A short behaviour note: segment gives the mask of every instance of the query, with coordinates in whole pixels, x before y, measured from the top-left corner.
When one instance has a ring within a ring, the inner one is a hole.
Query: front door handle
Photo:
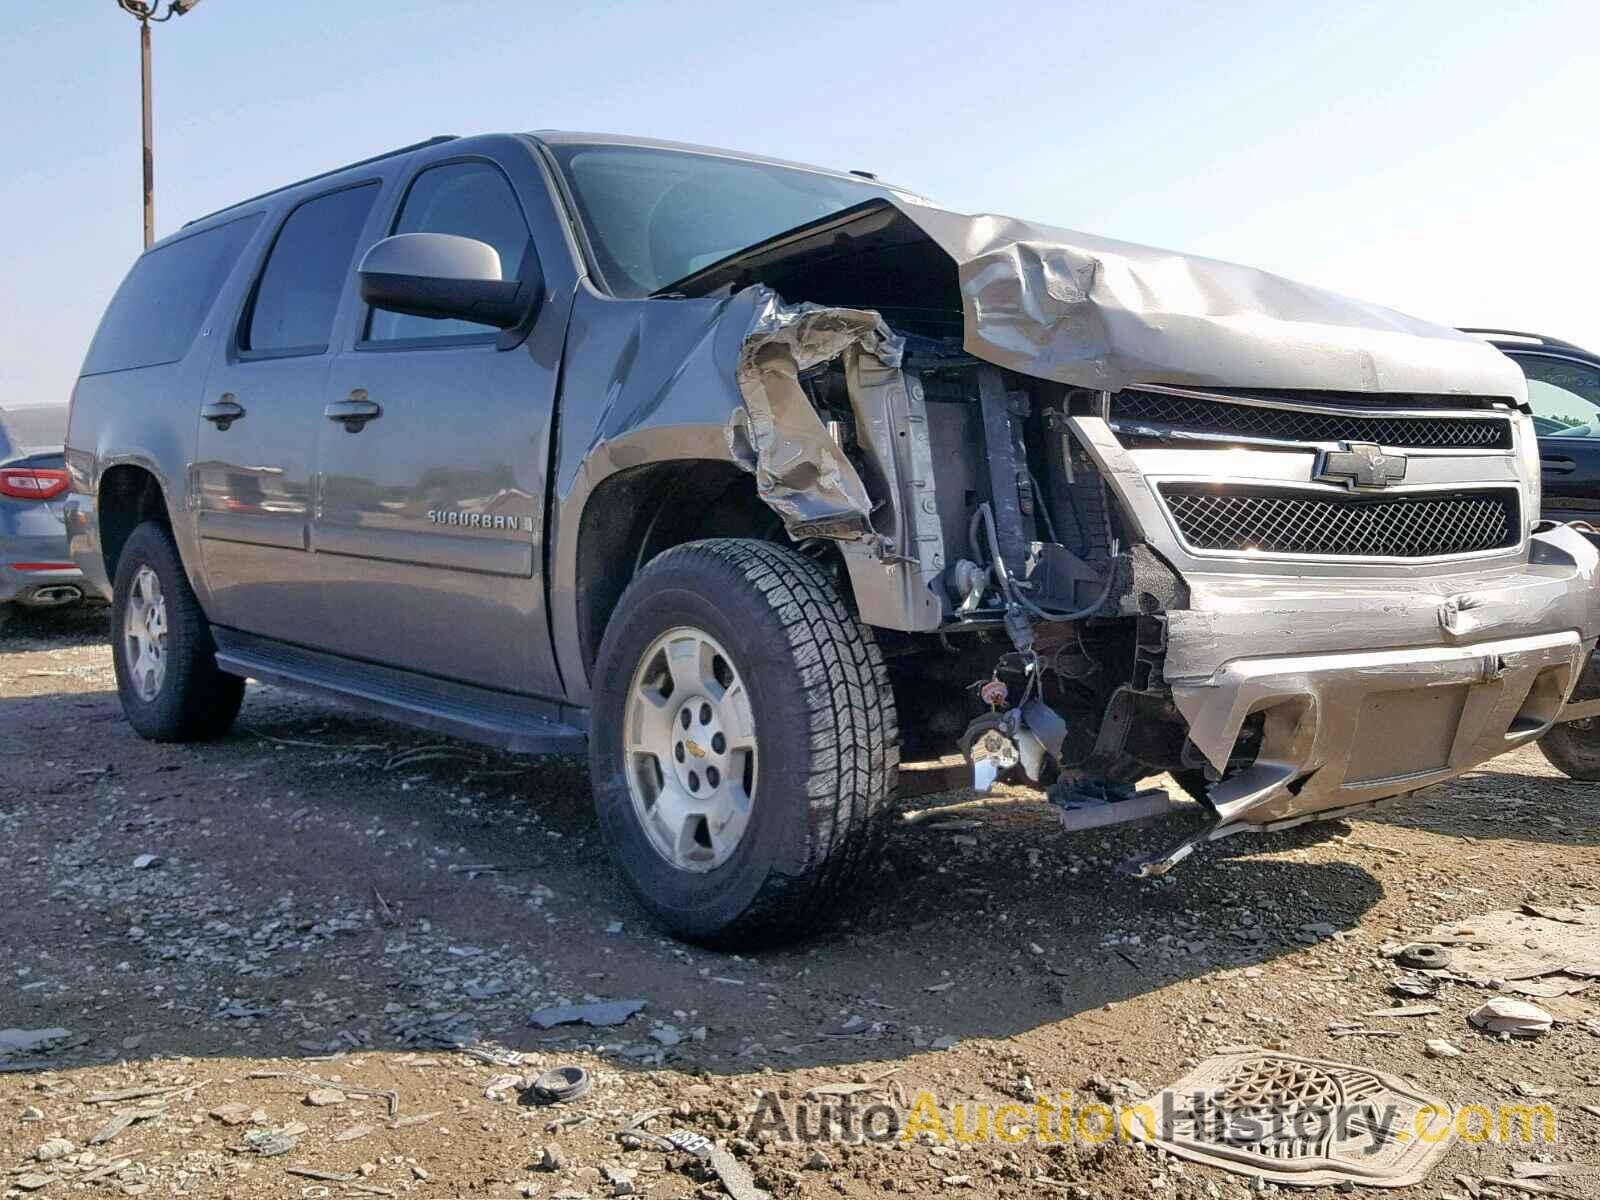
[[[370,400],[366,389],[358,388],[352,391],[347,399],[330,403],[324,407],[324,414],[328,419],[341,422],[348,433],[360,432],[367,422],[382,416],[381,406]]]
[[[224,392],[217,401],[203,405],[201,411],[202,418],[212,422],[219,431],[226,431],[234,421],[241,419],[247,414],[245,408],[237,403],[233,394]]]
[[[1576,466],[1575,460],[1563,457],[1541,457],[1541,470],[1553,474],[1563,474],[1575,472]]]

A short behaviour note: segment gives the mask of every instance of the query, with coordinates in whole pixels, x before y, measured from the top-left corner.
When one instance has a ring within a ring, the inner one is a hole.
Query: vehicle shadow
[[[8,604],[0,606],[0,654],[30,650],[50,650],[76,646],[105,644],[109,631],[109,607],[98,603],[82,603],[56,608],[37,609]]]
[[[1378,879],[1359,866],[1300,853],[1316,836],[1245,837],[1204,849],[1166,882],[1141,882],[1114,875],[1113,864],[1182,836],[1177,818],[1157,827],[1065,834],[1047,805],[1026,795],[917,797],[897,812],[883,857],[829,925],[799,945],[735,956],[679,944],[653,930],[612,870],[594,825],[583,764],[572,760],[531,761],[409,731],[254,684],[234,734],[212,745],[155,745],[136,738],[107,690],[0,699],[0,740],[26,749],[0,756],[0,843],[10,847],[13,901],[0,910],[0,940],[25,984],[4,1024],[73,1031],[64,1048],[12,1067],[64,1068],[131,1056],[279,1055],[310,1058],[348,1048],[435,1051],[461,1042],[526,1050],[590,1048],[625,1070],[662,1064],[719,1074],[898,1059],[953,1040],[1011,1038],[1077,1016],[1072,1035],[1082,1045],[1170,1044],[1176,1030],[1164,1022],[1098,1027],[1097,1011],[1199,976],[1266,963],[1357,924],[1383,893]],[[647,1009],[620,1029],[529,1028],[530,1010],[587,996],[647,1000]],[[1238,1012],[1218,1015],[1244,1041],[1261,1036]]]
[[[1572,780],[1549,767],[1534,748],[1522,751],[1529,768],[1526,772],[1507,770],[1500,760],[1409,800],[1378,806],[1365,818],[1375,823],[1476,840],[1492,839],[1586,846],[1600,845],[1600,784]]]

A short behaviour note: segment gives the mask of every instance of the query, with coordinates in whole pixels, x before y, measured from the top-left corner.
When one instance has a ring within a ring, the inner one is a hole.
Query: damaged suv
[[[191,223],[141,256],[110,305],[76,386],[68,437],[73,555],[113,604],[116,677],[127,717],[144,737],[179,740],[220,736],[237,715],[245,676],[320,692],[424,727],[530,753],[588,751],[600,826],[624,878],[656,920],[681,937],[727,946],[768,942],[806,929],[875,857],[901,760],[966,752],[982,788],[1000,777],[1037,784],[1076,829],[1177,808],[1139,780],[1172,771],[1198,800],[1194,835],[1128,869],[1164,873],[1203,839],[1330,815],[1430,785],[1541,735],[1559,715],[1596,639],[1596,549],[1573,527],[1538,528],[1539,461],[1520,370],[1490,345],[1453,331],[1247,269],[998,217],[957,215],[867,176],[638,139],[544,133],[434,140],[286,187]]]

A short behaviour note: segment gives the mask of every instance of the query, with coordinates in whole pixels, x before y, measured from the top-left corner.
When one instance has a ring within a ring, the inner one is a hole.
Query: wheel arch
[[[164,489],[156,473],[143,463],[123,462],[108,466],[100,476],[97,489],[96,503],[102,558],[108,579],[114,580],[122,550],[134,529],[146,520],[158,520],[172,526],[171,512]]]
[[[679,459],[626,468],[603,479],[588,496],[580,516],[573,582],[580,652],[586,674],[592,672],[605,628],[624,590],[646,563],[672,547],[708,537],[749,537],[775,541],[784,540],[780,517],[758,497],[753,476],[725,459]]]

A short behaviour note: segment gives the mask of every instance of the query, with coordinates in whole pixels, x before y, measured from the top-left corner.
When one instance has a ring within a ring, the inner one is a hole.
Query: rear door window
[[[392,234],[423,232],[452,234],[486,242],[498,252],[503,279],[515,279],[532,234],[509,179],[495,166],[484,161],[446,163],[420,172],[410,186]],[[367,335],[369,342],[493,335],[499,332],[494,326],[457,319],[440,319],[373,310]]]
[[[136,262],[108,306],[88,352],[81,374],[90,375],[170,363],[183,358],[261,216],[254,214],[164,244],[145,253]]]
[[[376,182],[348,188],[303,202],[286,219],[275,240],[249,304],[240,337],[241,351],[274,356],[323,353],[327,348],[343,288],[350,275],[356,245],[380,188]]]

